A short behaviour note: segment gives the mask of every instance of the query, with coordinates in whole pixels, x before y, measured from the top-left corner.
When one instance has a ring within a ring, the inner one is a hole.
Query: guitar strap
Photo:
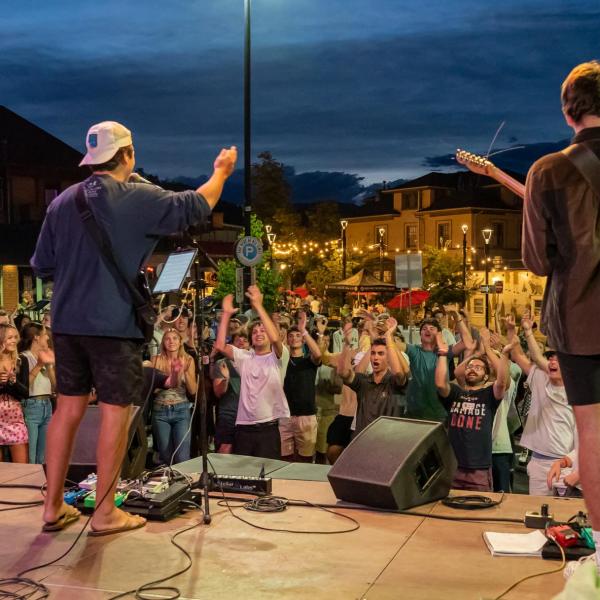
[[[600,196],[600,160],[587,144],[582,142],[571,145],[562,151],[562,152],[572,163],[586,180],[594,192]]]

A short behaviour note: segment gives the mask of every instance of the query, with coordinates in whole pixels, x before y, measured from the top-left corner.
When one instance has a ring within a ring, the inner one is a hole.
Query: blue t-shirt
[[[97,246],[84,226],[75,202],[77,185],[73,185],[61,193],[49,206],[31,263],[35,273],[40,279],[54,279],[52,302],[52,329],[55,333],[126,338],[142,338],[141,332],[135,323],[134,312],[130,295],[124,283],[116,280],[106,266]],[[97,222],[105,229],[124,270],[133,282],[161,236],[179,232],[201,221],[210,214],[210,208],[203,196],[194,191],[172,192],[153,185],[119,182],[109,175],[92,175],[85,182],[88,203]]]

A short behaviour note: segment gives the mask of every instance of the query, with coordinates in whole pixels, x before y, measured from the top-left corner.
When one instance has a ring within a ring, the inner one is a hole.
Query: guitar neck
[[[490,168],[489,176],[491,177],[506,187],[514,193],[523,199],[525,198],[525,185],[521,183],[500,169],[494,166],[491,170]]]

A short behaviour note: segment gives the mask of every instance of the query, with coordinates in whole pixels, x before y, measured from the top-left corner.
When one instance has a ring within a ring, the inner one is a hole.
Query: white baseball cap
[[[86,138],[86,143],[87,153],[79,164],[79,166],[88,165],[97,165],[102,164],[110,160],[120,148],[132,145],[132,136],[130,131],[118,122],[110,121],[105,121],[94,125],[89,129]]]

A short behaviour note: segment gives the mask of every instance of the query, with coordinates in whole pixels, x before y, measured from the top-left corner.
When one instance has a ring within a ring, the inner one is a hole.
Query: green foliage
[[[340,216],[338,203],[333,202],[320,202],[307,211],[308,224],[313,240],[322,241],[338,239],[340,236]]]
[[[462,273],[462,261],[460,257],[450,252],[435,248],[427,245],[423,252],[423,288],[431,293],[428,303],[441,305],[451,303],[463,303]],[[472,289],[467,283],[467,296]]]
[[[261,261],[256,267],[257,279],[257,283],[263,294],[264,298],[263,302],[265,307],[268,311],[274,311],[278,296],[278,291],[281,285],[281,277],[276,271],[270,269],[270,251],[265,251]],[[218,282],[213,294],[216,298],[221,299],[227,294],[231,294],[235,295],[236,283],[236,267],[242,266],[234,259],[218,260],[218,265],[217,278]],[[251,231],[252,235],[264,241],[265,235],[263,223],[255,214],[251,214]],[[243,233],[238,237],[244,237]]]
[[[270,152],[262,152],[259,156],[262,162],[254,163],[251,168],[252,186],[252,206],[254,211],[263,221],[271,222],[276,211],[282,209],[287,212],[291,212],[291,189],[284,175],[284,165],[274,159]]]

